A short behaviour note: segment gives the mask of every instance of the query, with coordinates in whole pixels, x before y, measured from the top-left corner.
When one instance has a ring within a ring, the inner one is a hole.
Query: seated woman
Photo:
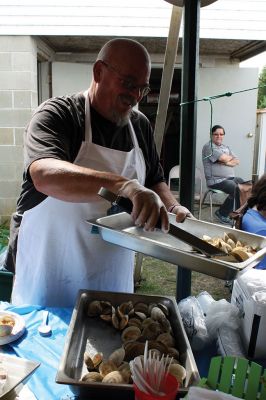
[[[248,208],[244,215],[243,214],[241,229],[244,231],[264,236],[266,236],[266,174],[261,176],[261,177],[253,187],[251,196],[247,202]],[[266,255],[259,264],[254,268],[261,269],[266,269]]]

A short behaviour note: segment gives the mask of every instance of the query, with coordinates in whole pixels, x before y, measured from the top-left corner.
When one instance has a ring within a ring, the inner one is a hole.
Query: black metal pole
[[[200,8],[200,0],[186,0],[184,3],[184,27],[182,57],[182,76],[181,103],[196,100],[197,94],[197,83],[199,52],[199,30]],[[181,140],[180,151],[180,200],[181,204],[187,207],[193,212],[194,206],[195,167],[196,137],[196,127],[197,107],[196,103],[191,103],[181,107],[181,119],[180,136]],[[180,266],[177,270],[177,274],[176,297],[178,301],[190,295],[191,293],[191,271],[185,269]]]

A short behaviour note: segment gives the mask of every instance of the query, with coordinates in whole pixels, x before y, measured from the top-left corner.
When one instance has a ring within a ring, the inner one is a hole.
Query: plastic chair
[[[228,356],[223,357],[219,356],[211,359],[211,361],[207,378],[202,378],[200,381],[199,386],[229,394],[238,398],[248,400],[256,400],[254,399],[266,400],[266,370],[262,368],[259,364],[250,361],[246,359]]]
[[[222,191],[217,189],[213,189],[209,188],[205,191],[202,202],[202,206],[203,206],[207,198],[207,196],[209,196],[210,210],[211,221],[213,221],[213,195],[222,194],[224,197],[225,193]]]
[[[199,202],[198,217],[199,220],[201,220],[202,205],[203,185],[203,180],[202,173],[200,168],[196,167],[195,172],[195,189],[194,200],[198,202]]]
[[[170,188],[171,191],[171,180],[174,179],[178,179],[179,181],[180,175],[180,167],[181,166],[177,165],[173,167],[172,167],[169,173],[168,183],[168,187]],[[179,198],[179,190],[177,191],[173,191],[172,189],[172,192],[177,199]]]

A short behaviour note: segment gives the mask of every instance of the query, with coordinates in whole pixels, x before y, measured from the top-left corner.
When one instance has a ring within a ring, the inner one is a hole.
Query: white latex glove
[[[189,210],[185,207],[181,205],[176,205],[172,210],[171,212],[175,214],[176,214],[176,221],[179,222],[184,222],[184,221],[187,217],[195,219],[195,218]]]
[[[135,180],[130,180],[123,184],[119,191],[118,195],[128,198],[132,201],[133,207],[131,215],[136,225],[143,226],[145,230],[149,231],[153,231],[160,216],[161,222],[161,230],[164,232],[168,232],[169,228],[169,223],[167,211],[163,203],[158,195],[153,191],[144,187],[144,186],[139,184],[137,180],[133,179]]]

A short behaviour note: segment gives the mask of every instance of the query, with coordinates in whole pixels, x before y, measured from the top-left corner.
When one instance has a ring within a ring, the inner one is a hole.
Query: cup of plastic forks
[[[135,400],[175,400],[176,398],[176,394],[178,393],[179,385],[179,384],[174,376],[170,374],[167,374],[163,379],[162,383],[160,387],[160,392],[162,395],[157,394],[153,394],[149,392],[146,392],[142,391],[134,382],[133,384],[135,395]]]

